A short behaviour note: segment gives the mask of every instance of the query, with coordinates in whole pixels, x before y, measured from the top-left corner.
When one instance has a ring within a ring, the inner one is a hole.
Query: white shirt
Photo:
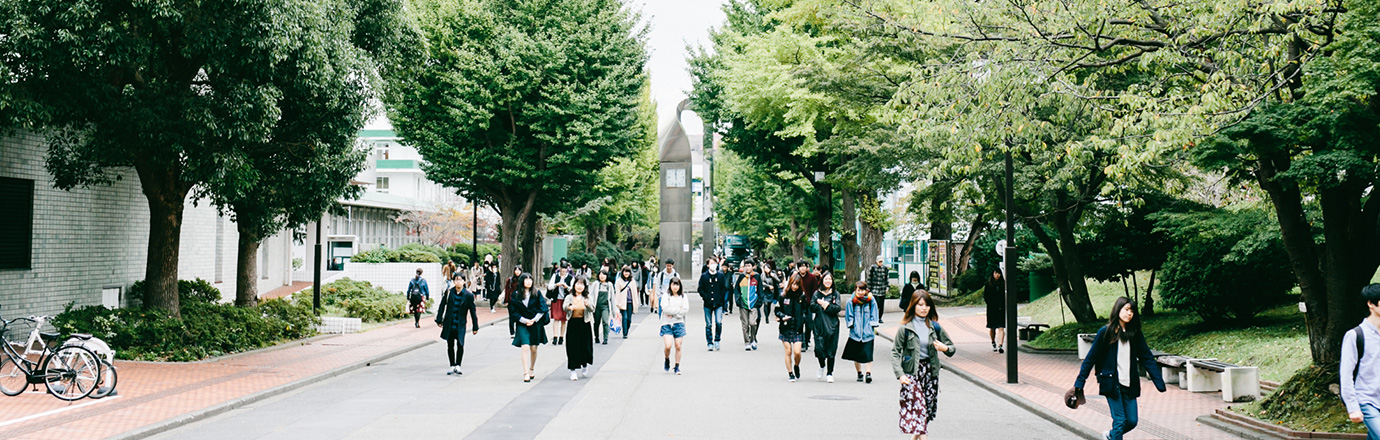
[[[1120,384],[1126,387],[1130,387],[1131,375],[1131,348],[1129,342],[1118,340],[1117,371]]]

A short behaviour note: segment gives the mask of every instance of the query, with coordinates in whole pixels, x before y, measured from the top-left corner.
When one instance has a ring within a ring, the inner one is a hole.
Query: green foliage
[[[1155,215],[1160,229],[1168,233],[1178,245],[1165,263],[1160,291],[1167,307],[1194,312],[1207,321],[1227,318],[1247,322],[1258,312],[1287,301],[1289,291],[1296,283],[1278,231],[1278,223],[1273,221],[1268,212],[1258,208],[1224,209],[1203,213]]]
[[[209,301],[220,293],[203,281],[193,282],[183,280],[180,285],[184,318],[172,318],[166,311],[154,308],[127,308],[111,310],[101,306],[88,306],[77,308],[71,302],[51,323],[62,333],[90,333],[101,338],[111,345],[122,359],[158,361],[192,361],[269,346],[314,335],[316,319],[311,310],[310,304],[279,299],[266,300],[256,306],[242,307]]]
[[[384,263],[407,262],[432,263],[443,263],[443,256],[455,257],[449,252],[439,247],[417,244],[408,244],[396,249],[392,249],[382,246],[360,252],[351,258],[351,262],[368,263]],[[469,257],[465,256],[463,262],[467,262]],[[456,260],[458,265],[463,261]]]
[[[572,251],[568,253],[567,259],[573,266],[578,268],[583,264],[587,264],[591,268],[597,271],[605,258],[613,258],[618,264],[622,264],[635,261],[642,261],[643,256],[638,252],[630,250],[623,250],[619,249],[609,242],[600,242],[593,253],[586,252],[583,248],[583,243],[579,243],[575,246],[572,246]]]
[[[406,317],[406,308],[408,303],[404,295],[390,292],[364,281],[355,281],[348,278],[344,278],[322,286],[322,305],[325,315],[359,318],[365,322],[384,322]],[[292,295],[293,303],[311,305],[312,293],[309,289]]]
[[[1331,390],[1340,380],[1339,366],[1335,364],[1325,365],[1310,365],[1300,370],[1264,399],[1250,404],[1231,408],[1234,412],[1280,424],[1291,429],[1308,432],[1365,433],[1365,425],[1350,422],[1344,402]]]
[[[969,270],[955,280],[960,292],[980,291],[994,270],[998,269],[1002,261],[1000,257],[994,251],[997,241],[1005,239],[1005,231],[1001,229],[988,229],[975,241]],[[1017,227],[1016,232],[1016,256],[1027,255],[1040,247],[1034,237],[1028,229]],[[1011,284],[1015,286],[1017,297],[1022,301],[1028,301],[1030,297],[1028,278],[1028,272],[1019,267],[1010,275]]]
[[[199,302],[216,303],[222,299],[222,293],[211,283],[201,278],[197,278],[193,280],[178,280],[178,287],[180,303],[185,303],[195,301]],[[133,283],[127,291],[129,297],[143,300],[145,292],[145,284],[143,280],[138,280]]]
[[[1127,278],[1135,271],[1156,270],[1162,266],[1170,253],[1181,245],[1164,231],[1158,230],[1152,216],[1161,213],[1201,212],[1211,208],[1202,204],[1169,196],[1163,192],[1150,190],[1136,190],[1122,194],[1126,200],[1100,207],[1093,215],[1097,220],[1091,228],[1089,236],[1080,241],[1079,246],[1083,252],[1085,273],[1089,278],[1100,281],[1115,281]]]

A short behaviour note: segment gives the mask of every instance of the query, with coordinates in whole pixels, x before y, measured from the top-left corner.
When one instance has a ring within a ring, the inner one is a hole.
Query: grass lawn
[[[1290,304],[1262,312],[1250,326],[1235,327],[1221,323],[1205,323],[1196,315],[1185,312],[1161,309],[1153,316],[1143,319],[1144,330],[1151,347],[1165,352],[1197,358],[1216,358],[1224,362],[1259,367],[1262,380],[1282,382],[1311,362],[1304,320],[1296,305]],[[1081,324],[1073,322],[1070,314],[1065,310],[1061,321],[1059,297],[1054,293],[1021,308],[1019,314],[1055,326],[1031,343],[1031,347],[1051,349],[1077,349],[1076,333],[1095,333],[1102,325],[1116,298],[1125,294],[1120,283],[1103,283],[1089,282],[1090,298],[1101,319],[1099,323]],[[1066,320],[1071,324],[1059,325]]]

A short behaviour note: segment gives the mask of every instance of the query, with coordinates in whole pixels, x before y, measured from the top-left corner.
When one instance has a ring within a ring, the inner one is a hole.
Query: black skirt
[[[1006,314],[1003,307],[988,306],[987,309],[986,327],[991,329],[1006,328]]]
[[[875,340],[866,342],[857,341],[850,338],[846,344],[842,354],[842,359],[862,363],[868,363],[873,362],[873,348]]]
[[[570,317],[567,329],[566,338],[564,342],[568,359],[567,368],[573,370],[593,364],[593,334],[590,324],[583,317],[579,318]]]

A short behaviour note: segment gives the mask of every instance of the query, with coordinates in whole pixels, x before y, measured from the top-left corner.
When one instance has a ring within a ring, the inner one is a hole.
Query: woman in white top
[[[680,364],[682,353],[682,342],[686,333],[685,326],[685,317],[689,310],[689,302],[685,296],[681,282],[678,278],[672,278],[668,285],[666,294],[661,305],[661,325],[660,334],[664,341],[665,371],[672,371],[670,356],[673,344],[675,351],[675,362],[674,371],[676,375],[681,375]]]

